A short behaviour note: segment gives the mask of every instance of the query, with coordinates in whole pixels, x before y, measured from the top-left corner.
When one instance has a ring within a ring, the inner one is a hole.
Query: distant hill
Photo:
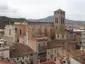
[[[28,21],[33,22],[53,22],[53,18],[55,18],[53,16],[49,16],[45,18],[37,19],[28,19],[28,20],[24,18],[12,18],[4,16],[0,16],[0,29],[4,29],[4,28],[6,24],[14,24],[14,22],[22,22],[26,21],[30,22]],[[70,24],[79,25],[85,25],[85,21],[78,21],[70,20],[66,19],[66,23]]]
[[[5,25],[8,24],[14,24],[14,22],[19,22],[28,21],[26,19],[22,18],[11,18],[4,16],[0,16],[0,29],[4,29]]]
[[[53,16],[49,16],[46,18],[39,19],[40,21],[45,22],[52,22],[53,20]]]
[[[77,20],[73,21],[75,20],[70,20],[66,19],[66,23],[71,24],[84,25],[85,25],[85,21],[75,21]],[[40,19],[38,19],[42,22],[53,22],[53,18],[55,17],[52,16],[48,16],[48,17]]]

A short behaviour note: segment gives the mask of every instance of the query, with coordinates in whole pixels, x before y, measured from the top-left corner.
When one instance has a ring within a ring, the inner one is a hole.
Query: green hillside
[[[14,22],[23,22],[28,21],[26,19],[22,18],[11,18],[4,16],[0,16],[0,29],[4,29],[5,25],[10,24],[14,24]]]

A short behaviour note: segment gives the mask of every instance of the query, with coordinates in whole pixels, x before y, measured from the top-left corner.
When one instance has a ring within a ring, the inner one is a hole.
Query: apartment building
[[[85,48],[85,31],[82,31],[81,36],[81,42],[82,44],[81,45],[84,50]]]

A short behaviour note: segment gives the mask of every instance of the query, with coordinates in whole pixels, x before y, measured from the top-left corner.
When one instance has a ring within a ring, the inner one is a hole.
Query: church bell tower
[[[67,35],[66,36],[65,23],[65,11],[64,11],[60,9],[59,9],[55,11],[54,12],[54,23],[55,35],[55,39],[66,39]]]

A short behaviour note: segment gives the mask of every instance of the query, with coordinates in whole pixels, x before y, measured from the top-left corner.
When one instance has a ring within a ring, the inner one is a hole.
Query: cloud
[[[18,17],[24,17],[22,16],[21,15],[18,11],[17,9],[8,7],[8,5],[0,5],[0,16],[5,16],[17,18]]]
[[[66,17],[67,19],[78,20],[85,20],[84,16],[85,18],[85,9],[84,8],[85,4],[85,0],[4,0],[2,1],[0,0],[1,1],[0,4],[0,12],[2,15],[5,15],[13,17],[18,17],[33,18],[37,18],[35,19],[40,18],[46,17],[50,15],[53,15],[55,13],[53,11],[57,10],[59,8],[64,9],[62,10],[66,11]],[[1,5],[5,5],[3,6],[1,6]]]

